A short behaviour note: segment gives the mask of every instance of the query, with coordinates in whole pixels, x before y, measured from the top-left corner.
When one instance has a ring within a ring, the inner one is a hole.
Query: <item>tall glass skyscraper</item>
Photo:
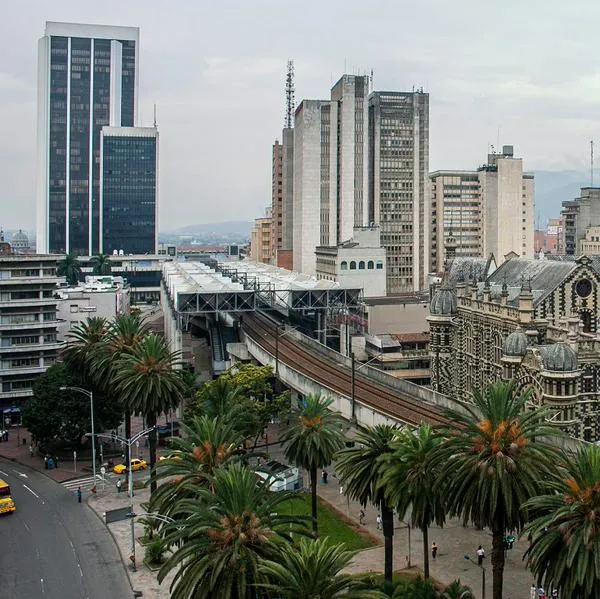
[[[158,133],[155,127],[103,127],[101,135],[100,198],[100,229],[101,233],[100,252],[109,254],[122,251],[126,254],[153,254],[157,252],[158,160]]]
[[[38,164],[37,253],[58,253],[73,252],[83,255],[92,255],[100,250],[101,213],[100,208],[100,141],[102,126],[131,127],[136,124],[137,108],[139,28],[47,22],[45,34],[38,42]]]

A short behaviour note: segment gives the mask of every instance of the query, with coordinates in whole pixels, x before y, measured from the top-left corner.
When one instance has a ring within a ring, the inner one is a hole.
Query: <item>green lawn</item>
[[[333,544],[343,544],[347,550],[361,550],[374,546],[375,543],[369,535],[360,533],[358,528],[344,521],[340,514],[319,500],[318,505],[318,525],[319,535],[321,538],[328,537]],[[302,494],[298,500],[283,502],[278,508],[279,513],[284,514],[311,515],[311,499],[310,494]]]

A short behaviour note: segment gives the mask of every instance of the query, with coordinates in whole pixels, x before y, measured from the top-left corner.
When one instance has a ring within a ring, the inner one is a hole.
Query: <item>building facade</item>
[[[524,259],[514,255],[492,272],[475,265],[469,268],[468,259],[453,261],[440,288],[432,298],[429,314],[431,374],[433,388],[453,398],[466,399],[474,389],[480,389],[492,382],[502,380],[515,380],[518,392],[530,392],[529,405],[534,406],[548,406],[551,411],[550,422],[564,429],[572,436],[589,441],[600,440],[600,424],[597,416],[600,405],[600,337],[598,327],[600,312],[600,261],[583,256],[575,261],[535,260]]]
[[[156,254],[158,244],[158,130],[154,127],[103,127],[101,131],[100,175],[100,252],[110,254],[115,251],[127,254]]]
[[[271,264],[272,260],[272,235],[273,219],[269,216],[255,219],[254,229],[251,232],[250,255],[250,259],[257,262],[261,262],[267,264]]]
[[[580,243],[585,237],[587,228],[591,226],[596,226],[600,225],[600,187],[582,187],[580,193],[580,197],[570,201],[563,202],[562,206],[561,215],[564,220],[563,231],[563,242],[562,247],[566,255],[571,256],[577,256],[580,248]]]
[[[59,301],[55,296],[58,282],[62,280],[56,276],[57,256],[27,255],[2,256],[0,259],[0,407],[4,408],[19,404],[33,395],[33,383],[47,368],[55,363],[62,344],[57,338],[58,327],[57,308]]]
[[[387,290],[389,294],[413,292],[425,289],[429,272],[429,249],[431,241],[429,199],[429,94],[421,92],[373,92],[369,99],[369,221],[380,225],[381,231],[381,242],[387,253]]]
[[[590,226],[585,231],[585,238],[579,242],[579,255],[592,256],[600,256],[600,226]]]
[[[47,22],[45,32],[38,44],[38,105],[37,234],[36,240],[38,253],[62,253],[73,252],[84,255],[98,253],[100,245],[100,138],[103,125],[134,127],[137,116],[139,28]]]
[[[354,229],[354,235],[350,240],[335,246],[320,246],[316,248],[316,279],[324,279],[339,282],[342,287],[363,289],[363,297],[380,297],[386,295],[386,250],[380,246],[379,227],[363,227]]]
[[[273,221],[272,224],[272,233],[271,248],[272,250],[271,263],[277,264],[277,254],[283,247],[283,215],[284,207],[283,168],[283,146],[276,139],[272,149],[272,193],[271,212]]]
[[[283,189],[282,208],[282,245],[277,257],[276,265],[292,271],[293,265],[293,197],[294,175],[294,128],[284,128],[282,132],[282,185]]]
[[[523,172],[522,159],[513,157],[513,146],[504,146],[501,153],[489,154],[485,165],[474,171],[437,171],[430,174],[431,186],[431,226],[432,236],[430,265],[433,273],[443,272],[445,259],[444,244],[450,234],[456,241],[456,256],[486,257],[492,254],[499,260],[511,252],[525,258],[534,258],[534,176]]]

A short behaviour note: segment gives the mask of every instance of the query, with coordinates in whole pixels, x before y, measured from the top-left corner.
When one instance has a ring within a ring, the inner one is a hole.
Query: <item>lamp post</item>
[[[105,434],[99,434],[98,437],[104,437],[124,443],[128,448],[129,462],[128,467],[129,477],[128,490],[130,502],[131,534],[132,549],[130,559],[132,563],[133,572],[137,570],[136,565],[135,540],[133,500],[133,477],[131,453],[131,446],[142,437],[151,432],[156,427],[152,427],[141,431],[129,439],[124,438],[114,434],[107,435]]]
[[[92,451],[93,469],[93,475],[94,483],[92,491],[95,492],[96,486],[96,461],[95,438],[94,413],[93,392],[79,387],[64,386],[59,388],[62,391],[75,391],[81,393],[85,395],[89,398],[90,402],[91,424]]]
[[[481,568],[482,574],[482,584],[481,595],[482,599],[485,599],[486,595],[485,585],[486,581],[486,570],[484,566],[483,565],[479,566],[469,555],[464,555],[464,559],[471,562],[476,565],[477,565]]]

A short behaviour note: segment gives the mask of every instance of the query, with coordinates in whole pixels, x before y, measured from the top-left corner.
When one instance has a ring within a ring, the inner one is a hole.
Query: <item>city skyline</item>
[[[252,219],[269,203],[271,183],[271,144],[283,126],[286,59],[296,59],[296,99],[317,97],[344,73],[374,73],[375,88],[407,91],[422,85],[431,98],[430,169],[472,168],[491,145],[511,140],[531,170],[589,169],[589,140],[595,137],[595,97],[600,78],[593,56],[584,51],[600,8],[584,5],[578,12],[557,3],[546,3],[544,13],[519,5],[519,20],[513,18],[518,4],[511,2],[488,9],[475,2],[462,2],[457,6],[411,5],[410,10],[384,1],[365,9],[356,3],[341,15],[334,5],[319,7],[320,23],[337,22],[345,26],[328,29],[310,22],[311,8],[291,18],[285,11],[267,13],[268,2],[250,7],[238,2],[207,8],[180,1],[178,11],[153,3],[132,2],[125,6],[110,1],[98,7],[83,7],[74,2],[32,2],[25,7],[14,6],[1,26],[1,47],[11,59],[0,72],[3,83],[0,99],[0,123],[5,134],[0,142],[0,169],[11,210],[3,219],[3,227],[32,229],[35,217],[35,154],[36,42],[46,20],[141,27],[140,125],[152,124],[152,107],[155,102],[162,138],[160,230],[169,230],[190,222],[216,222],[239,217]],[[232,212],[224,213],[221,207],[226,201]],[[305,34],[309,26],[313,33],[309,43]],[[493,9],[494,31],[488,28]],[[239,176],[229,177],[232,168]]]

